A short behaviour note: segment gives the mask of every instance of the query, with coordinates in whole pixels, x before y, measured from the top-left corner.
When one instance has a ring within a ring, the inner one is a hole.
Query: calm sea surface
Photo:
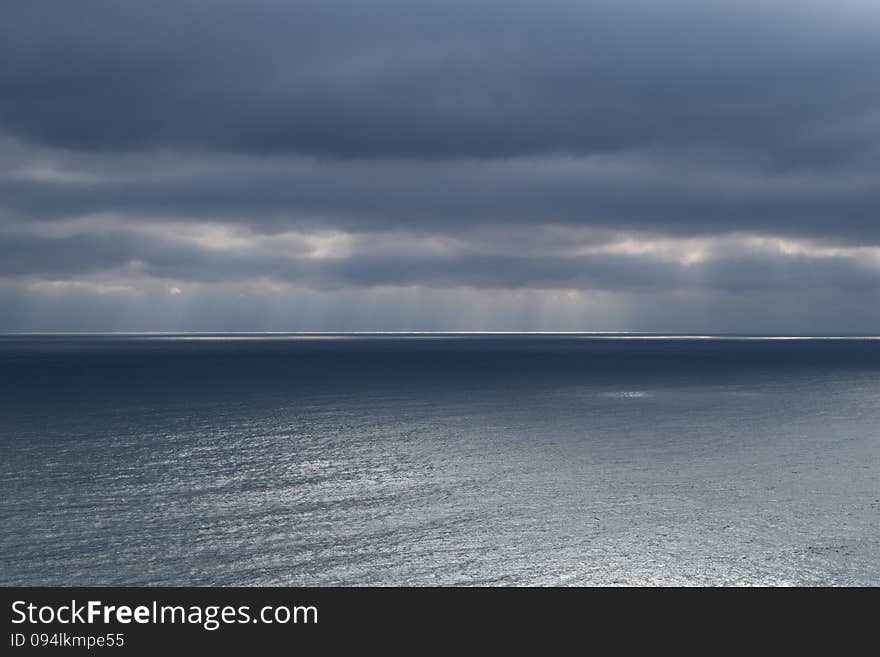
[[[5,336],[0,346],[0,584],[388,585],[775,584],[880,584],[880,340],[653,339],[585,336],[424,336]]]

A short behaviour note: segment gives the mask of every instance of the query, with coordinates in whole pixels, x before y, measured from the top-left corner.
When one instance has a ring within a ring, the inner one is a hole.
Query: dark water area
[[[869,339],[678,338],[571,335],[208,335],[0,336],[0,584],[390,585],[405,584],[880,584],[880,341]]]

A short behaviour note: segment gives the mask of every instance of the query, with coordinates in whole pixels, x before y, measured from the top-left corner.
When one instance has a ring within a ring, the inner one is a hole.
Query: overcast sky
[[[0,8],[0,330],[626,330],[692,332],[880,333],[880,7],[875,0],[158,0],[131,2],[119,0],[9,0]]]

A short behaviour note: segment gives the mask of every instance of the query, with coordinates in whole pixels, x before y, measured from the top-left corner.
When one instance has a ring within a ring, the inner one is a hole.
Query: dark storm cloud
[[[870,3],[760,2],[609,0],[582,2],[355,0],[298,1],[162,0],[146,3],[93,0],[63,3],[32,0],[5,4],[0,39],[0,121],[7,132],[39,143],[81,149],[201,148],[255,153],[290,152],[327,156],[490,157],[555,152],[583,153],[641,147],[717,149],[759,157],[785,166],[861,160],[875,157],[878,98],[875,69],[880,56],[876,11]]]
[[[474,319],[488,306],[505,328],[554,328],[553,316],[572,328],[597,328],[552,296],[559,290],[580,290],[586,310],[641,329],[718,321],[721,328],[779,313],[768,327],[798,316],[820,325],[880,325],[878,297],[880,229],[880,10],[873,1],[569,0],[296,0],[157,0],[153,2],[28,0],[4,3],[0,16],[0,296],[4,326],[90,325],[89,313],[114,326],[117,312],[141,328],[155,303],[162,327],[185,321],[177,306],[187,297],[191,324],[246,327],[251,318],[272,316],[271,302],[258,296],[276,284],[301,290],[287,300],[314,304],[317,327],[344,328],[369,319],[368,306],[410,327],[467,326],[442,317],[459,311],[478,328],[493,328],[492,318]],[[283,328],[295,315],[277,315],[253,328]],[[191,284],[201,291],[189,298],[177,286]],[[556,315],[534,319],[546,302]],[[348,306],[366,304],[347,319]]]
[[[89,162],[80,163],[79,173],[93,173],[95,181],[68,182],[0,177],[0,207],[10,216],[57,219],[104,212],[141,216],[237,221],[268,232],[300,225],[360,231],[403,229],[422,232],[455,233],[474,225],[541,226],[560,224],[683,235],[700,235],[748,231],[829,239],[852,243],[880,243],[880,179],[875,175],[844,172],[759,174],[746,168],[727,169],[725,163],[674,159],[635,154],[617,161],[560,159],[490,162],[474,161],[434,162],[380,161],[288,163],[283,159],[226,158],[183,165],[142,158],[141,175],[128,178],[102,166],[90,170]]]

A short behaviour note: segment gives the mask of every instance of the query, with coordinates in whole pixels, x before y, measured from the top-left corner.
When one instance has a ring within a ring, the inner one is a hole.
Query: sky
[[[880,333],[880,11],[875,0],[237,0],[76,0],[9,0],[0,13],[0,331],[210,330],[416,330],[737,332],[809,334]]]

